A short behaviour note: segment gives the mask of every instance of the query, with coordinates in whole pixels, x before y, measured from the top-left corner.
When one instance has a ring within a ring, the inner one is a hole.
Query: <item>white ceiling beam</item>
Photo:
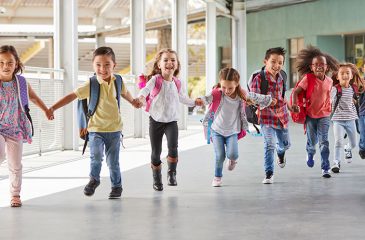
[[[109,12],[115,4],[116,2],[116,0],[108,0],[108,1],[104,3],[104,4],[100,9],[98,15],[99,16],[105,16],[107,12]]]

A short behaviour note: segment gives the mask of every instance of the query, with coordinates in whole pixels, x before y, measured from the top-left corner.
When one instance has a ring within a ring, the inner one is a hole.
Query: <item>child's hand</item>
[[[196,100],[195,98],[195,105],[198,106],[203,106],[204,104],[203,100],[201,98],[197,98]]]
[[[144,105],[143,104],[138,98],[134,98],[136,99],[133,99],[132,104],[135,108],[140,108]]]
[[[53,120],[54,118],[54,111],[52,107],[50,108],[45,111],[46,116],[48,120]]]
[[[275,106],[277,103],[277,99],[273,98],[272,97],[272,101],[270,105],[271,106]]]
[[[288,103],[287,107],[288,105],[288,110],[295,113],[299,113],[300,111],[300,109],[298,105],[292,105],[291,107]]]

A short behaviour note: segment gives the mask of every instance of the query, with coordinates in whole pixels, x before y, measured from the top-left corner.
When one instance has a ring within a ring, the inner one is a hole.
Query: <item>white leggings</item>
[[[23,144],[22,140],[15,140],[11,138],[0,135],[0,165],[5,159],[5,151],[7,155],[9,174],[10,188],[10,192],[12,196],[18,196],[20,195],[22,180],[22,164],[21,162],[22,158]]]

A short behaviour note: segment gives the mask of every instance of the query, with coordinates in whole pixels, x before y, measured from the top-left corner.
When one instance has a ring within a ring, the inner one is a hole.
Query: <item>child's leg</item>
[[[348,136],[349,142],[346,146],[346,150],[350,151],[354,148],[356,147],[357,137],[357,133],[355,120],[351,120],[353,121],[346,121],[345,128],[346,132]]]
[[[94,132],[90,132],[89,135],[90,156],[90,177],[92,178],[98,182],[100,182],[100,175],[102,164],[104,152],[104,147],[105,141],[104,136],[100,133]]]
[[[106,161],[109,168],[111,183],[112,188],[119,187],[123,186],[122,185],[121,174],[119,162],[120,140],[120,134],[122,134],[118,131],[119,132],[104,133],[102,134],[106,135],[105,149],[106,157]]]
[[[323,118],[318,119],[318,131],[319,147],[321,155],[321,166],[322,170],[327,171],[330,169],[329,158],[329,152],[330,154],[329,147],[328,135],[330,123],[330,119],[329,117],[325,117]]]
[[[358,121],[359,123],[360,136],[359,145],[359,149],[360,151],[364,151],[365,153],[365,116],[360,116]]]
[[[165,130],[165,123],[161,123],[154,120],[150,117],[149,133],[152,152],[151,153],[151,161],[152,165],[157,166],[161,165],[161,160],[160,156],[162,151],[162,140]]]
[[[225,138],[221,135],[212,130],[212,137],[213,145],[215,153],[215,177],[222,177],[223,165],[225,158]]]
[[[232,171],[234,169],[239,156],[238,151],[238,140],[237,133],[226,138],[226,155],[228,160],[227,162],[227,166],[228,170]]]
[[[10,138],[6,138],[6,150],[8,158],[8,164],[10,175],[9,173],[10,187],[10,192],[12,196],[18,196],[20,195],[22,180],[22,162],[21,164],[22,156],[23,145],[22,141],[20,141],[14,140]]]
[[[335,143],[334,146],[334,163],[338,165],[339,165],[343,156],[343,144],[344,128],[343,124],[340,123],[344,121],[333,121],[333,127]]]
[[[277,139],[277,144],[276,148],[278,156],[279,155],[284,155],[286,150],[288,150],[289,149],[291,145],[290,141],[289,132],[288,128],[283,128],[279,129],[275,129],[275,131]]]
[[[172,186],[176,186],[177,185],[176,176],[176,170],[178,159],[178,126],[176,121],[171,122],[166,124],[165,133],[167,141],[168,149],[167,163],[168,165],[168,172],[167,177],[168,185]]]
[[[0,137],[0,164],[4,161],[6,157],[5,150],[5,146],[6,144],[5,139],[1,134]]]
[[[316,151],[316,144],[318,143],[317,128],[318,128],[317,124],[318,120],[317,119],[313,119],[307,116],[306,123],[306,129],[307,141],[306,150],[308,155],[312,157],[315,155]]]
[[[274,159],[274,154],[276,143],[275,131],[272,127],[265,125],[261,125],[261,129],[263,133],[264,139],[264,158],[265,162],[264,165],[265,171],[266,173],[270,172],[273,173],[274,171],[274,163],[273,165]]]

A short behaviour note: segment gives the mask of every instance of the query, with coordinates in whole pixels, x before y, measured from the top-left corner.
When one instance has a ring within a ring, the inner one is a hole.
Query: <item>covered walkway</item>
[[[318,157],[313,170],[307,167],[305,161],[305,138],[299,125],[291,124],[292,149],[287,153],[287,166],[283,169],[276,168],[276,176],[274,185],[261,185],[263,177],[263,146],[261,138],[249,136],[240,142],[240,159],[236,169],[232,172],[224,171],[223,188],[214,188],[210,186],[214,170],[212,146],[204,144],[201,127],[197,125],[190,126],[187,131],[180,131],[179,152],[178,187],[170,187],[165,184],[164,192],[155,192],[152,188],[151,170],[149,166],[149,145],[147,139],[129,139],[125,141],[126,149],[121,151],[121,167],[123,171],[123,185],[124,191],[121,200],[107,200],[110,189],[110,182],[107,169],[104,164],[102,182],[93,197],[84,197],[83,186],[88,182],[89,160],[80,158],[81,152],[65,152],[24,160],[24,165],[28,165],[28,172],[24,175],[22,196],[24,201],[22,208],[16,209],[8,207],[7,179],[1,174],[0,186],[1,191],[0,226],[1,239],[131,239],[175,239],[251,239],[360,239],[364,236],[365,196],[365,162],[358,157],[357,150],[353,152],[354,158],[351,164],[343,164],[343,172],[328,179],[321,178]],[[42,164],[42,161],[55,163],[32,168],[32,164]],[[166,164],[163,171],[165,183]],[[56,164],[62,158],[63,162]]]

